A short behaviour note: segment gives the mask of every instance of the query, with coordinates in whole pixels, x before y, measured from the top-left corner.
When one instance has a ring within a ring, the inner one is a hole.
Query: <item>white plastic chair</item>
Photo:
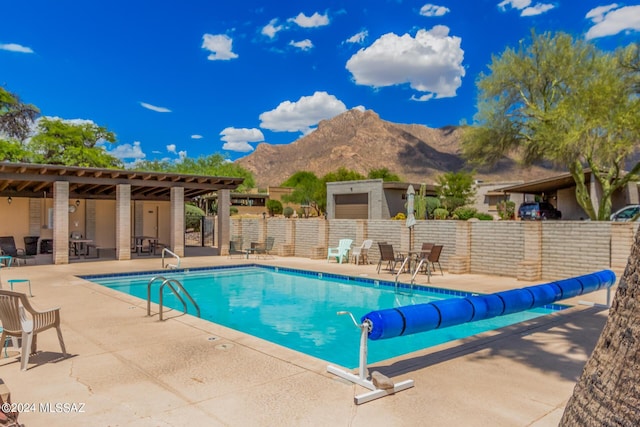
[[[328,252],[327,259],[328,263],[331,258],[336,258],[337,263],[342,263],[344,259],[348,260],[349,252],[351,248],[351,244],[353,243],[353,239],[341,239],[339,242],[338,247],[332,248],[328,248]]]
[[[5,290],[0,290],[0,318],[3,328],[0,338],[0,342],[4,344],[7,337],[19,337],[22,339],[21,356],[21,370],[27,370],[29,356],[37,351],[37,334],[51,328],[56,328],[60,345],[64,356],[67,356],[66,350],[63,339],[60,326],[60,308],[54,308],[44,311],[37,311],[30,304],[27,298],[26,294]]]
[[[353,258],[356,265],[360,263],[361,260],[363,264],[368,262],[368,251],[372,246],[373,240],[368,239],[363,241],[362,245],[360,247],[356,247],[352,250],[351,255]]]

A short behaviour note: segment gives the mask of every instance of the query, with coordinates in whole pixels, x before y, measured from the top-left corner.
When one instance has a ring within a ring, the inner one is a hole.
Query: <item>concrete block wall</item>
[[[583,274],[602,269],[610,268],[620,275],[624,270],[639,224],[583,221],[553,221],[537,222],[515,221],[418,221],[413,230],[412,249],[418,250],[423,242],[431,242],[444,245],[441,261],[443,268],[448,271],[450,262],[453,273],[475,273],[510,276],[525,280],[551,280]],[[288,255],[311,258],[325,258],[327,246],[336,246],[340,238],[352,238],[356,246],[366,238],[375,241],[369,253],[370,262],[377,263],[379,256],[377,242],[385,241],[393,245],[397,251],[409,251],[409,231],[404,221],[384,220],[322,220],[269,218],[265,226],[261,225],[262,219],[231,219],[231,235],[241,234],[246,242],[257,241],[261,233],[276,238],[274,253],[280,253],[279,246]]]
[[[293,228],[294,220],[283,218],[268,218],[266,221],[266,236],[275,238],[274,239],[273,253],[282,255],[282,248],[289,243],[293,242],[289,240],[291,237],[289,230]]]
[[[423,243],[431,243],[444,246],[440,258],[440,262],[444,269],[448,259],[456,253],[456,226],[459,221],[452,221],[448,220],[442,221],[423,221],[418,221],[414,227],[413,250],[420,250]]]
[[[319,255],[315,254],[313,248],[326,246],[326,222],[318,220],[295,220],[296,222],[295,228],[296,230],[294,245],[295,243],[295,256],[313,258],[319,258]]]
[[[515,275],[515,268],[524,258],[524,223],[520,221],[476,221],[471,223],[471,258],[470,268],[472,272],[478,273],[504,275],[511,276]]]
[[[357,220],[339,219],[328,221],[329,226],[328,231],[328,241],[327,243],[328,247],[337,247],[340,239],[353,239],[352,246],[359,245],[363,242],[357,240],[358,236],[358,225]]]
[[[542,223],[542,279],[550,279],[568,277],[611,267],[611,223],[602,221],[552,221]]]

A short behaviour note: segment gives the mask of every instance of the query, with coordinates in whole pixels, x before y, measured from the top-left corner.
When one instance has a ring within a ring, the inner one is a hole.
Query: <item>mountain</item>
[[[329,120],[323,120],[313,132],[287,145],[259,144],[253,153],[235,162],[253,173],[258,187],[277,186],[297,171],[310,171],[320,177],[341,167],[358,172],[365,176],[370,170],[384,168],[400,176],[404,182],[421,183],[433,183],[439,175],[449,171],[473,170],[462,157],[460,148],[461,128],[451,126],[435,129],[415,124],[398,124],[382,120],[375,112],[352,109]],[[538,166],[523,168],[512,159],[506,158],[491,169],[476,170],[474,178],[489,182],[524,181],[548,177],[560,173],[556,170]]]

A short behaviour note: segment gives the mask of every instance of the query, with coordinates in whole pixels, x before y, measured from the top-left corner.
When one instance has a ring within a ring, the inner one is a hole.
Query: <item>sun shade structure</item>
[[[10,214],[28,218],[28,230],[24,226],[15,232],[19,237],[36,236],[51,243],[54,264],[64,264],[69,262],[69,234],[75,230],[83,230],[86,239],[93,240],[97,249],[115,249],[117,260],[131,260],[131,241],[139,235],[165,239],[162,243],[168,246],[177,256],[184,256],[185,202],[196,201],[206,194],[216,193],[222,206],[229,204],[230,191],[235,189],[243,182],[244,178],[111,169],[54,165],[0,162],[0,197],[6,198],[7,203],[0,204],[0,211],[4,210],[4,218],[9,217],[8,210],[13,209]],[[217,245],[221,252],[228,250],[229,224],[229,213],[223,209],[217,217]],[[155,216],[144,216],[155,212]],[[154,205],[145,210],[148,204]],[[81,215],[75,212],[80,208]]]
[[[117,184],[131,184],[131,200],[170,200],[171,187],[179,186],[184,188],[184,199],[189,200],[222,189],[235,189],[243,182],[244,178],[228,177],[221,177],[155,172],[146,172],[126,170],[18,163],[4,163],[0,164],[0,196],[9,197],[41,197],[43,192],[52,193],[54,182],[63,181],[69,182],[69,197],[84,199],[115,199]]]

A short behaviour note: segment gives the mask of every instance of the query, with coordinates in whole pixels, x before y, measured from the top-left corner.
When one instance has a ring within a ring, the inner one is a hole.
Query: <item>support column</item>
[[[518,264],[517,275],[518,280],[534,281],[541,279],[542,275],[542,224],[538,221],[524,221],[524,259]]]
[[[121,260],[131,260],[131,240],[132,236],[131,231],[131,184],[119,184],[116,188],[116,259]]]
[[[69,182],[63,181],[56,181],[53,186],[53,260],[54,264],[69,264],[69,213],[68,209],[69,203]]]
[[[222,189],[217,192],[218,197],[217,218],[217,245],[220,254],[225,256],[229,254],[230,228],[230,190],[226,189]]]
[[[456,238],[455,255],[449,257],[447,262],[448,272],[452,274],[465,274],[470,272],[471,260],[471,229],[472,223],[465,221],[456,221]]]
[[[329,236],[329,228],[331,221],[326,219],[325,221],[317,220],[318,228],[317,245],[311,248],[311,252],[310,259],[322,259],[327,257],[328,246]]]
[[[173,252],[180,257],[184,257],[185,245],[185,212],[184,187],[171,187],[170,228],[170,244]]]

